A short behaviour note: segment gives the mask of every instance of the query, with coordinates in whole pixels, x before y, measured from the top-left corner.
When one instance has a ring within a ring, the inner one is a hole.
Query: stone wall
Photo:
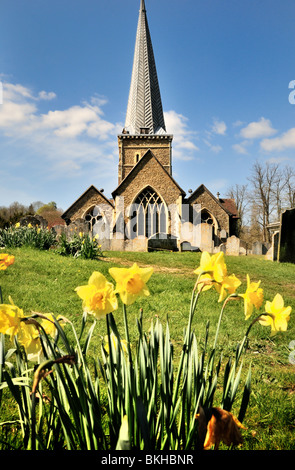
[[[122,135],[118,136],[119,154],[119,170],[118,183],[120,184],[123,179],[128,175],[137,162],[136,157],[139,154],[139,161],[146,152],[150,149],[161,163],[169,174],[171,174],[171,146],[172,136],[167,135],[159,136],[138,135],[138,136]]]

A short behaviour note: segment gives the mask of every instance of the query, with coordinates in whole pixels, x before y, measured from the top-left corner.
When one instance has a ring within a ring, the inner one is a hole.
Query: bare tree
[[[247,190],[247,185],[242,185],[236,184],[230,187],[227,192],[227,197],[235,200],[235,203],[239,214],[238,235],[239,237],[242,234],[246,223],[247,211],[249,196]]]
[[[286,204],[288,208],[294,208],[295,206],[295,170],[289,166],[286,166],[283,174],[285,182],[285,194]]]
[[[256,162],[252,169],[252,173],[249,179],[252,186],[251,195],[252,203],[256,205],[260,215],[259,222],[261,224],[262,230],[263,242],[270,242],[270,234],[268,229],[274,209],[278,207],[279,202],[279,197],[274,189],[274,188],[278,188],[280,177],[279,165],[266,163],[263,167],[262,163]]]

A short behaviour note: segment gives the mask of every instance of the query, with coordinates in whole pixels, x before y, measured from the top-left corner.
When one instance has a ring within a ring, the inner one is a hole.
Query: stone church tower
[[[182,227],[185,222],[190,226],[195,224],[194,208],[198,206],[198,222],[201,235],[203,232],[203,248],[212,252],[217,250],[221,242],[234,233],[238,216],[234,201],[217,198],[210,193],[205,186],[201,184],[187,199],[185,193],[172,176],[172,144],[173,136],[167,133],[164,116],[155,60],[148,23],[145,1],[140,0],[140,5],[130,89],[125,124],[122,132],[118,137],[119,160],[118,169],[118,186],[112,193],[112,199],[107,199],[103,193],[92,186],[81,195],[63,215],[68,225],[78,220],[86,221],[94,234],[103,225],[107,226],[104,235],[100,232],[103,249],[117,250],[144,251],[151,249],[181,249],[184,243],[195,249],[202,248],[202,240],[196,247],[183,233]]]

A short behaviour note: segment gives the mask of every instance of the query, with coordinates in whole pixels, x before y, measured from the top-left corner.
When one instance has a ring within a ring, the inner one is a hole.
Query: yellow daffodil
[[[98,319],[102,318],[112,311],[116,310],[118,306],[113,284],[107,281],[107,280],[100,272],[94,272],[89,279],[88,284],[83,286],[77,287],[75,290],[79,296],[83,301],[83,307],[84,311],[93,315]]]
[[[18,222],[15,224],[15,228],[19,228],[20,226],[20,222]]]
[[[17,336],[19,344],[23,346],[26,352],[27,356],[30,361],[37,361],[40,359],[42,352],[42,347],[41,343],[38,328],[34,325],[24,323],[26,322],[22,322]]]
[[[2,304],[0,307],[0,333],[7,334],[5,335],[10,335],[11,339],[16,335],[17,335],[20,330],[21,324],[21,319],[24,318],[23,310],[19,308],[13,304]]]
[[[110,268],[109,272],[111,276],[115,279],[116,283],[116,292],[120,294],[120,298],[125,305],[130,305],[134,303],[139,296],[149,296],[150,294],[146,284],[150,278],[153,272],[153,267],[140,268],[135,262],[131,268]]]
[[[117,350],[118,344],[118,340],[116,335],[112,332],[111,331],[110,337],[111,343],[112,343],[115,350]],[[122,347],[123,352],[128,352],[127,345],[127,341],[125,340],[121,340],[120,343]],[[109,355],[109,343],[107,334],[104,338],[105,344],[105,348]]]
[[[194,272],[195,274],[200,275],[198,289],[208,290],[214,285],[215,288],[220,295],[219,296],[218,302],[221,302],[225,298],[227,294],[233,294],[240,285],[241,283],[237,277],[233,274],[229,276],[227,274],[227,267],[224,260],[224,253],[220,252],[211,256],[208,252],[203,252],[201,256],[200,265]]]
[[[9,266],[14,263],[15,259],[16,258],[12,255],[6,254],[0,254],[0,270],[6,270],[8,266]]]
[[[244,299],[244,305],[245,319],[247,320],[251,316],[253,311],[253,307],[257,308],[257,309],[261,307],[263,302],[263,289],[259,287],[261,282],[262,281],[256,282],[251,282],[250,279],[249,275],[247,273],[247,288],[245,293],[244,294],[240,294],[238,295]]]
[[[30,222],[27,227],[29,228],[33,228],[33,226]]]
[[[286,307],[284,305],[284,300],[280,294],[276,294],[272,302],[267,301],[265,305],[265,312],[269,314],[261,317],[259,323],[263,326],[271,326],[271,336],[275,335],[279,331],[286,331],[288,322],[290,318],[290,316],[292,309],[290,306]]]
[[[244,427],[233,414],[227,411],[220,408],[211,408],[210,411],[211,417],[207,424],[207,432],[204,443],[204,449],[207,450],[214,446],[215,451],[219,448],[220,442],[224,442],[228,446],[241,444],[243,441],[240,430],[240,428],[245,429]],[[197,415],[196,418],[199,419],[200,415]]]

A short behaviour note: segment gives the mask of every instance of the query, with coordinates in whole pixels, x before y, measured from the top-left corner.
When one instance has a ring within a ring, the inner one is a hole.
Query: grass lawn
[[[150,296],[128,307],[131,341],[137,331],[135,319],[141,307],[143,309],[145,330],[149,329],[151,320],[158,316],[164,325],[168,318],[175,356],[179,355],[182,342],[183,330],[187,322],[191,294],[196,277],[192,271],[199,265],[200,253],[176,253],[158,252],[152,253],[108,252],[99,260],[86,260],[63,257],[53,251],[44,252],[26,248],[8,250],[16,259],[14,265],[1,272],[0,284],[3,291],[4,303],[8,303],[8,297],[11,296],[15,304],[29,314],[33,311],[66,316],[79,328],[82,311],[81,301],[74,290],[77,286],[86,284],[93,271],[98,270],[111,280],[108,271],[111,266],[129,266],[136,261],[140,266],[153,265],[154,273],[149,282]],[[270,328],[264,328],[257,324],[251,329],[249,347],[244,359],[246,375],[250,362],[252,366],[252,395],[244,423],[247,428],[243,433],[245,441],[242,449],[259,450],[279,449],[284,450],[295,449],[295,365],[290,364],[289,357],[290,353],[289,344],[295,337],[295,265],[274,263],[261,257],[250,256],[246,257],[226,257],[229,275],[233,273],[243,282],[238,292],[244,292],[246,287],[246,273],[254,281],[261,280],[265,300],[272,300],[276,293],[282,294],[286,306],[290,305],[293,309],[287,332],[270,338]],[[248,325],[245,321],[242,302],[232,302],[228,304],[221,326],[219,346],[225,356],[232,354],[237,344],[242,338]],[[218,296],[215,290],[211,289],[201,295],[193,326],[201,345],[204,340],[206,322],[210,320],[210,332],[209,341],[213,342],[221,305],[217,303]],[[96,329],[95,340],[92,344],[91,354],[98,354],[100,343],[100,336],[106,335],[105,322],[100,322]],[[120,308],[115,314],[118,327],[123,328]],[[0,411],[0,422],[9,419],[6,409]]]

